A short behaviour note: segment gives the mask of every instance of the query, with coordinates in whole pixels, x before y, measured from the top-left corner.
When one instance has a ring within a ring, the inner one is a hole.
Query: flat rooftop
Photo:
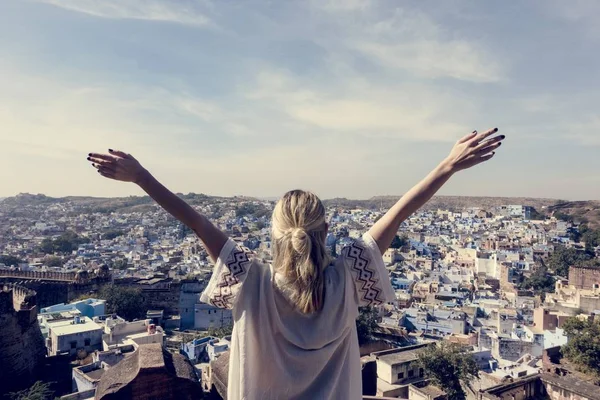
[[[381,355],[377,355],[377,359],[386,364],[391,365],[417,360],[418,358],[418,352],[423,349],[418,348],[420,349],[408,350],[396,353]]]
[[[103,326],[94,322],[88,318],[82,318],[80,323],[76,324],[71,321],[61,321],[55,324],[50,324],[50,331],[57,336],[68,335],[72,334],[92,331],[97,330],[103,331]]]

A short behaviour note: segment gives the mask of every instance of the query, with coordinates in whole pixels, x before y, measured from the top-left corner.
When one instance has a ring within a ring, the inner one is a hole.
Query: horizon
[[[416,1],[398,3],[372,0],[311,0],[304,2],[218,2],[210,0],[33,0],[0,3],[0,42],[5,52],[0,64],[0,118],[3,132],[0,144],[6,150],[0,160],[0,198],[23,192],[46,193],[53,198],[70,195],[112,197],[142,194],[134,185],[101,179],[85,159],[88,153],[117,149],[131,153],[173,192],[213,193],[227,198],[242,192],[251,197],[284,192],[293,187],[309,188],[323,198],[365,199],[381,193],[406,192],[445,157],[455,141],[469,132],[497,127],[508,137],[492,161],[457,175],[441,190],[440,195],[566,199],[600,199],[600,122],[595,105],[600,103],[600,90],[592,82],[600,82],[600,30],[593,16],[600,14],[599,2],[582,0],[568,3],[558,0],[512,4],[460,0],[431,7]]]
[[[563,198],[534,197],[528,196],[487,196],[465,195],[441,194],[436,194],[431,197],[433,198],[445,197],[474,198],[505,199],[524,199],[541,200],[575,202],[593,202],[600,201],[600,199],[581,199],[571,200]],[[14,195],[4,196],[0,197],[0,200],[17,197],[21,195],[30,195],[34,196],[41,195],[51,198],[57,199],[70,198],[86,198],[109,199],[116,199],[130,197],[150,197],[146,193],[120,196],[104,196],[80,195],[49,196],[43,193],[36,193],[22,192]],[[282,196],[252,196],[243,194],[225,195],[213,194],[197,192],[176,192],[177,195],[187,195],[191,194],[200,195],[211,197],[234,198],[238,197],[245,198],[249,198],[266,201],[277,201]],[[329,201],[339,199],[354,201],[367,201],[378,198],[401,198],[403,194],[396,195],[390,194],[385,194],[381,195],[374,195],[370,197],[362,198],[353,198],[336,196],[332,197],[323,197],[323,201]]]

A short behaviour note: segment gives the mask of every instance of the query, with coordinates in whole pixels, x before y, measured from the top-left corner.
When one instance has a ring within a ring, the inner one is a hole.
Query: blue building
[[[77,301],[67,304],[62,303],[42,308],[40,310],[39,314],[49,314],[73,311],[78,310],[81,314],[81,315],[92,319],[97,316],[105,315],[105,305],[106,301],[101,299],[95,299],[91,298],[88,299]]]
[[[195,364],[203,361],[209,358],[206,350],[207,346],[210,341],[216,338],[209,336],[199,339],[195,339],[190,342],[181,344],[180,352],[188,358],[191,362]]]

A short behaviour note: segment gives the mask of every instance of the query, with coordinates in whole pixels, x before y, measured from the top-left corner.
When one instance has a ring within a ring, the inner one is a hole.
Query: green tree
[[[124,232],[121,230],[116,229],[112,229],[102,233],[102,238],[106,240],[111,240],[117,237],[124,235]]]
[[[8,266],[16,266],[21,263],[23,263],[23,261],[17,257],[9,255],[0,255],[0,263],[5,265]]]
[[[376,309],[372,307],[359,307],[359,315],[356,321],[356,326],[359,344],[362,345],[370,342],[374,340],[374,333],[378,327],[378,314]]]
[[[99,298],[106,300],[107,313],[111,314],[115,313],[123,318],[127,320],[140,319],[145,318],[148,308],[147,303],[142,294],[141,289],[118,285],[111,284],[103,287],[98,294]]]
[[[60,257],[54,256],[47,256],[45,259],[45,264],[50,267],[62,267],[63,263],[62,259]]]
[[[408,237],[404,235],[401,238],[399,235],[395,235],[395,236],[390,246],[391,248],[398,249],[404,246],[404,245],[408,243]]]
[[[525,279],[520,283],[519,287],[524,290],[533,289],[539,296],[543,293],[549,293],[554,292],[555,288],[555,278],[550,275],[546,266],[542,265],[529,277]]]
[[[568,343],[562,347],[561,351],[564,356],[585,372],[593,374],[597,377],[600,377],[600,322],[583,320],[573,317],[566,320],[562,327],[568,338]]]
[[[464,352],[461,347],[455,344],[443,341],[438,345],[431,345],[426,347],[419,351],[419,357],[417,361],[417,365],[424,370],[433,384],[444,390],[447,394],[449,400],[462,400],[466,399],[466,395],[462,385],[469,385],[470,381],[478,377],[478,368],[472,354]]]
[[[207,336],[211,336],[220,338],[231,335],[233,330],[233,324],[229,324],[231,325],[226,325],[219,328],[212,328],[214,327],[209,328],[207,332]]]
[[[50,383],[43,382],[41,381],[37,381],[29,388],[21,391],[8,393],[6,396],[12,400],[50,400],[54,398],[54,392],[50,388]]]
[[[558,275],[564,277],[568,277],[569,266],[580,265],[590,259],[590,255],[576,250],[572,248],[567,248],[558,244],[552,254],[546,261],[548,268]]]
[[[78,236],[75,232],[70,231],[66,231],[58,237],[54,239],[49,238],[45,238],[42,242],[40,246],[40,250],[46,254],[59,253],[70,253],[78,248],[82,244],[89,243],[89,240],[90,239]]]

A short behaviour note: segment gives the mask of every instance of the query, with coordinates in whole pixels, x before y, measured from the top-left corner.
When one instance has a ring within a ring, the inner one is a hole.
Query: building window
[[[89,338],[85,338],[84,341],[84,345],[86,346],[90,346],[91,342],[91,339]]]
[[[412,369],[408,371],[408,378],[412,378],[414,375],[414,369],[413,371]]]
[[[75,341],[71,341],[70,344],[71,349],[75,349],[77,345],[77,342]]]
[[[398,378],[399,380],[404,378],[404,372],[400,372],[399,374],[398,372]]]

